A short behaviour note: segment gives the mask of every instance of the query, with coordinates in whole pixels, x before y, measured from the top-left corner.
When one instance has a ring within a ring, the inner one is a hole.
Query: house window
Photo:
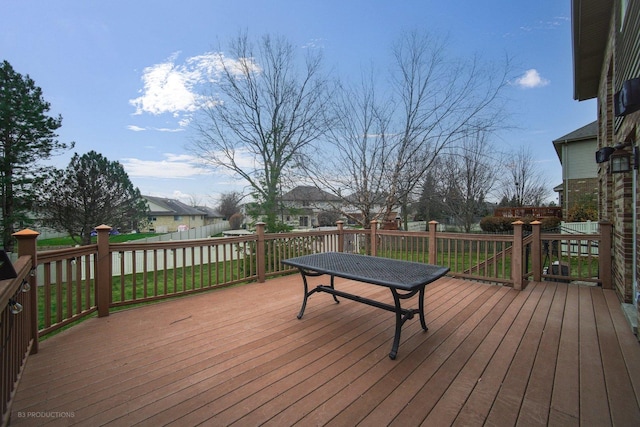
[[[152,221],[157,221],[157,218],[156,217],[152,217],[150,216],[146,219],[148,219],[148,221],[154,222]]]
[[[308,227],[309,219],[309,217],[307,216],[300,216],[299,219],[299,226],[304,227]]]
[[[178,215],[175,215],[174,217],[174,221],[180,221],[182,220],[182,216]]]

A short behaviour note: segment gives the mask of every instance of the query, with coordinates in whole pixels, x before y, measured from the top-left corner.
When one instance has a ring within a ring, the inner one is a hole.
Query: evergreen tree
[[[121,164],[116,161],[110,161],[94,150],[81,156],[75,154],[66,170],[58,170],[51,172],[40,188],[40,210],[42,217],[48,225],[60,231],[66,232],[81,244],[89,244],[91,240],[91,232],[97,225],[106,224],[116,229],[134,230],[146,219],[148,208],[146,202],[138,189],[134,187]]]
[[[17,229],[30,224],[31,220],[28,215],[35,199],[34,192],[34,185],[47,169],[38,164],[39,161],[48,159],[57,152],[71,148],[74,144],[66,144],[58,142],[56,131],[61,125],[62,117],[49,117],[50,104],[43,99],[42,91],[28,75],[23,76],[15,71],[6,59],[0,65],[0,183],[2,242],[5,250],[12,251],[15,243],[12,235]]]

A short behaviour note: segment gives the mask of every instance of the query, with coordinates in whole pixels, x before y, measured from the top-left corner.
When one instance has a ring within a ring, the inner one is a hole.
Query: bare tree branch
[[[320,75],[322,59],[317,51],[307,53],[300,74],[294,46],[279,37],[264,36],[255,48],[246,35],[241,35],[230,43],[229,50],[232,60],[220,51],[217,58],[222,70],[219,81],[214,84],[200,115],[194,123],[198,136],[189,149],[213,167],[228,169],[245,180],[253,190],[265,216],[268,228],[273,229],[277,219],[275,208],[279,197],[282,175],[292,166],[295,156],[307,150],[308,146],[323,135],[328,127],[324,110],[327,96],[325,79]]]

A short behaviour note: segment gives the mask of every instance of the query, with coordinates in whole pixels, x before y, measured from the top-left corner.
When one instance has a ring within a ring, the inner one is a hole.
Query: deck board
[[[606,426],[611,425],[611,416],[607,398],[606,384],[604,379],[603,364],[598,338],[598,328],[595,322],[596,318],[593,309],[592,290],[581,287],[579,294],[580,338],[579,358],[580,372],[580,419],[588,425]]]
[[[548,423],[550,400],[552,395],[558,349],[561,332],[562,321],[566,300],[566,287],[559,287],[554,290],[554,296],[544,324],[532,369],[518,416],[517,425],[543,425]]]
[[[393,337],[394,314],[344,299],[337,305],[329,295],[314,293],[301,320],[295,319],[302,300],[302,287],[299,276],[293,275],[127,310],[88,320],[40,343],[40,352],[30,358],[17,391],[10,425],[156,426],[161,425],[438,425],[637,425],[640,418],[640,346],[624,318],[614,291],[552,282],[532,283],[523,291],[445,277],[429,285],[425,297],[427,332],[422,330],[417,318],[405,323],[397,360],[388,357]],[[340,279],[335,286],[374,299],[391,302],[391,294],[384,288]],[[51,416],[59,412],[74,417]]]
[[[579,319],[578,300],[579,286],[568,286],[566,290],[564,311],[561,326],[560,339],[555,364],[555,375],[553,381],[553,389],[551,397],[551,404],[548,424],[551,426],[566,427],[579,425],[580,414],[579,409],[579,364],[577,363],[579,355]]]
[[[454,421],[454,425],[462,426],[475,425],[482,425],[490,412],[496,396],[501,389],[506,373],[515,357],[516,352],[532,315],[545,288],[543,283],[536,286],[530,286],[515,298],[513,308],[508,318],[511,323],[511,326],[500,343],[487,367],[475,385],[467,401]]]

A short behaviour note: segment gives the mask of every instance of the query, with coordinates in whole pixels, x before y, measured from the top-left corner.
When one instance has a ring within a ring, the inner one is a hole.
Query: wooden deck
[[[426,299],[428,332],[423,332],[416,317],[405,324],[397,360],[388,359],[394,331],[394,314],[348,300],[335,304],[329,294],[312,295],[303,320],[295,319],[303,296],[300,276],[294,275],[115,313],[108,317],[89,320],[41,343],[39,353],[29,359],[13,407],[11,425],[107,425],[123,426],[264,425],[276,426],[301,425],[372,426],[385,425],[474,426],[479,425],[640,426],[640,346],[625,320],[614,291],[549,282],[531,284],[523,291],[445,277],[427,287]],[[392,301],[388,289],[339,279],[335,286],[372,298]]]

